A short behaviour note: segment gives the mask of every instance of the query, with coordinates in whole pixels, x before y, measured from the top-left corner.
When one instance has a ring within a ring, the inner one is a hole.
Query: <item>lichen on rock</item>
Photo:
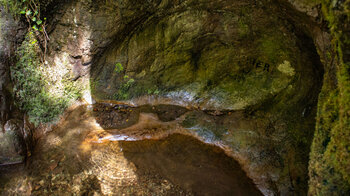
[[[289,76],[293,76],[295,75],[295,71],[293,67],[291,65],[289,61],[284,61],[283,63],[278,65],[278,70],[283,73]]]

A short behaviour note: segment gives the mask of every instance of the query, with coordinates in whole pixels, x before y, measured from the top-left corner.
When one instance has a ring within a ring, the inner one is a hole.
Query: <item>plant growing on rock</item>
[[[37,51],[41,54],[41,59],[44,63],[47,46],[49,39],[49,37],[46,31],[46,18],[42,18],[40,10],[40,1],[38,0],[0,0],[0,6],[2,6],[6,8],[14,17],[18,19],[20,15],[24,16],[28,24],[29,30],[27,31],[32,31],[35,35],[36,39],[39,40],[39,45],[41,50]]]
[[[40,61],[39,54],[40,48],[33,31],[30,31],[27,35],[21,46],[17,50],[18,61],[15,65],[11,67],[11,76],[14,83],[14,92],[16,100],[16,103],[20,109],[26,112],[29,116],[30,121],[36,124],[50,122],[56,119],[72,101],[80,97],[80,90],[71,80],[63,79],[60,81],[52,81],[49,74],[46,72],[53,72],[49,68],[49,66],[43,66]]]
[[[12,0],[14,1],[8,0],[0,0],[0,6],[2,6],[12,14],[13,16],[17,18],[18,17],[20,12],[21,12],[22,2],[20,1]]]
[[[129,93],[129,89],[134,85],[135,81],[133,78],[129,78],[129,77],[130,76],[126,75],[122,78],[124,79],[122,84],[121,84],[119,88],[118,93],[117,92],[114,96],[115,99],[127,100],[126,99],[130,98],[129,95],[130,97]]]
[[[117,63],[116,62],[114,71],[118,73],[121,73],[124,69],[121,63]]]
[[[119,99],[124,100],[129,98],[129,94],[128,90],[132,87],[135,82],[136,81],[132,78],[130,78],[126,73],[123,77],[123,79],[118,91],[113,97],[115,99]],[[114,71],[119,74],[120,73],[124,71],[124,68],[122,64],[118,62],[115,65]]]
[[[40,46],[43,52],[42,53],[42,61],[45,61],[45,57],[47,48],[47,45],[49,38],[48,34],[46,32],[46,18],[42,19],[40,13],[40,2],[37,0],[22,0],[22,7],[20,13],[21,14],[25,16],[30,28],[32,28],[34,31],[37,37],[40,41]]]

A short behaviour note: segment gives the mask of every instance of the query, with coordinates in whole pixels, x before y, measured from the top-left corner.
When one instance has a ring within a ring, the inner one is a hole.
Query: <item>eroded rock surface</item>
[[[6,9],[0,6],[0,165],[14,164],[22,162],[25,158],[27,154],[27,147],[31,145],[30,140],[31,131],[28,127],[24,128],[24,116],[15,108],[12,93],[12,83],[10,73],[10,67],[15,61],[14,55],[17,45],[22,39],[24,33],[22,24],[14,19]]]
[[[300,71],[312,73],[301,69],[314,66],[307,56],[303,56],[303,49],[298,47],[298,37],[292,33],[285,21],[272,13],[268,14],[268,9],[250,2],[222,2],[209,9],[204,3],[198,5],[186,4],[186,9],[174,7],[174,11],[169,13],[162,10],[157,10],[122,40],[113,44],[93,66],[92,77],[94,84],[94,97],[100,99],[128,99],[151,95],[155,95],[165,99],[206,109],[233,110],[240,110],[263,102],[289,88],[291,92],[296,86],[292,80],[302,77]],[[115,70],[117,65],[124,67],[122,71]]]
[[[221,146],[235,158],[264,195],[304,195],[307,190],[307,167],[311,140],[314,132],[317,96],[322,82],[322,66],[314,44],[323,52],[322,47],[328,47],[323,38],[328,36],[313,24],[306,16],[287,6],[278,2],[264,1],[216,1],[206,0],[162,1],[158,0],[146,1],[59,1],[49,4],[48,14],[50,41],[47,59],[47,65],[57,77],[76,81],[84,90],[84,99],[91,103],[93,99],[100,100],[124,101],[124,106],[113,104],[94,107],[96,121],[105,129],[92,136],[89,140],[109,139],[116,134],[123,136],[133,133],[141,138],[145,135],[150,137],[173,130],[196,136],[203,141]],[[316,3],[311,5],[298,1],[290,1],[298,9],[313,17],[318,17],[315,11]],[[100,180],[98,176],[82,180],[81,190],[85,190],[85,185]],[[45,182],[34,185],[34,190],[51,186],[50,182]],[[60,138],[50,135],[54,140],[49,140],[60,146]],[[100,192],[110,188],[86,187]],[[150,123],[137,124],[141,118]],[[136,131],[141,126],[145,132]]]
[[[204,137],[229,148],[245,170],[264,194],[304,194],[307,189],[307,169],[309,149],[314,128],[314,121],[317,97],[321,83],[322,67],[311,36],[317,34],[313,29],[313,23],[309,22],[296,11],[276,2],[261,1],[215,1],[205,0],[197,1],[187,0],[185,1],[76,1],[60,2],[59,6],[52,10],[50,21],[54,21],[48,30],[51,38],[47,60],[50,66],[57,64],[59,68],[69,71],[70,78],[77,81],[85,89],[84,98],[92,103],[91,97],[97,100],[123,100],[135,106],[164,104],[181,106],[189,110],[182,126]],[[131,112],[126,109],[125,114],[107,111],[100,115],[102,119],[111,119],[107,127],[112,128],[114,122],[129,118],[129,122],[124,122],[124,126],[134,123],[133,118],[138,116],[138,112]],[[305,19],[306,28],[298,23]]]

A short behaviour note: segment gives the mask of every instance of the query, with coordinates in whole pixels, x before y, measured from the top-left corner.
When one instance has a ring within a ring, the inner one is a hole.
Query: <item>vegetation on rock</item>
[[[25,39],[17,50],[17,63],[11,66],[11,75],[14,85],[13,94],[20,109],[29,115],[29,119],[36,124],[52,122],[75,100],[82,95],[82,87],[76,80],[83,76],[90,79],[91,94],[97,99],[128,100],[152,96],[172,100],[177,104],[202,109],[206,114],[193,112],[183,120],[182,126],[209,140],[227,145],[245,162],[245,166],[262,185],[278,194],[306,194],[307,187],[310,195],[350,195],[350,4],[350,0],[322,0],[322,13],[331,33],[333,49],[322,51],[328,54],[323,58],[324,72],[323,85],[320,78],[323,72],[314,44],[309,32],[302,32],[292,19],[283,16],[284,12],[274,13],[272,4],[280,3],[263,1],[257,4],[250,1],[234,2],[201,0],[197,1],[137,1],[70,1],[73,7],[59,13],[60,21],[52,30],[53,40],[49,46],[53,54],[50,59],[46,59],[46,50],[49,38],[45,30],[46,26],[45,19],[40,12],[40,5],[47,7],[53,0],[0,0],[0,5],[5,7],[17,18],[27,22],[29,28]],[[288,0],[294,5],[317,7],[320,0]],[[314,130],[317,96],[318,100],[316,126]],[[307,171],[310,179],[307,185]]]
[[[80,96],[80,88],[69,79],[69,74],[65,73],[68,70],[59,70],[59,65],[52,69],[47,65],[42,64],[39,57],[40,49],[33,32],[32,31],[27,34],[25,39],[17,51],[18,60],[15,66],[11,66],[11,75],[14,82],[14,93],[18,106],[29,115],[29,119],[36,124],[50,122],[56,119],[72,101]]]
[[[309,190],[309,195],[328,195],[332,194],[341,195],[348,195],[350,192],[350,70],[350,56],[349,52],[350,44],[350,0],[338,1],[322,0],[322,10],[329,27],[333,38],[332,42],[333,48],[326,62],[323,62],[327,71],[325,72],[323,87],[319,97],[317,120],[316,130],[313,143],[311,150],[309,172],[310,179]]]

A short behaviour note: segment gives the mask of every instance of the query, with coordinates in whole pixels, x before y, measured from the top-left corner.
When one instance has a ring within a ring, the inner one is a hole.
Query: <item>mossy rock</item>
[[[94,95],[96,99],[131,99],[159,92],[157,95],[179,100],[188,99],[194,105],[209,109],[232,109],[237,110],[261,103],[287,88],[300,74],[297,70],[302,66],[300,59],[307,62],[300,54],[300,50],[296,44],[296,36],[283,27],[282,21],[276,20],[271,21],[265,13],[249,14],[243,13],[238,18],[234,11],[223,14],[214,14],[205,10],[190,9],[189,11],[178,12],[160,19],[152,19],[147,22],[123,41],[115,45],[104,53],[97,64],[92,70],[92,81],[99,81],[99,85],[94,87]],[[123,79],[125,75],[134,79],[135,83],[127,89],[127,96],[120,90],[127,81]],[[113,70],[116,63],[121,63],[125,70],[121,73],[117,73]],[[288,65],[288,72],[285,71],[281,65]],[[242,36],[243,29],[246,35]],[[255,21],[259,18],[259,23]]]

